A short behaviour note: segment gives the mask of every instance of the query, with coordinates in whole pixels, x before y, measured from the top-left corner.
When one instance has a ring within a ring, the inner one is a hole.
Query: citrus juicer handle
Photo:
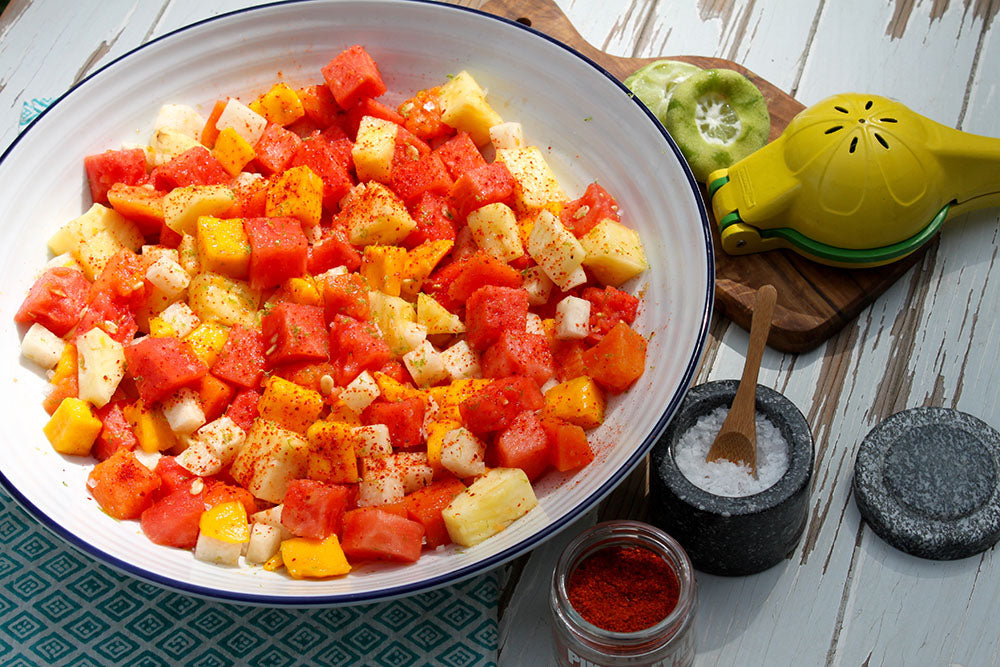
[[[948,214],[950,218],[978,209],[1000,206],[1000,138],[987,137],[967,133],[933,122],[934,151],[950,181],[948,190],[954,193],[953,203]]]

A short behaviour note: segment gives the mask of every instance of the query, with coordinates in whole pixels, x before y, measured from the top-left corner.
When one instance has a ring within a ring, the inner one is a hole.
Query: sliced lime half
[[[674,87],[692,75],[703,70],[686,62],[671,60],[658,60],[641,68],[625,79],[624,83],[665,126],[667,111]]]

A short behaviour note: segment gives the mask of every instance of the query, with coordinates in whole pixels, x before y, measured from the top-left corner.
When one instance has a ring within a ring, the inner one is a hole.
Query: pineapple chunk
[[[514,212],[506,205],[502,203],[493,203],[481,207],[470,213],[467,217],[467,223],[478,246],[490,255],[505,263],[521,257],[524,253],[524,249],[520,236],[518,223]]]
[[[459,316],[450,312],[438,303],[433,297],[421,292],[417,296],[416,315],[418,323],[426,327],[428,335],[441,334],[451,334],[462,333],[467,329]]]
[[[590,331],[589,324],[590,320],[591,302],[574,296],[567,296],[557,304],[555,318],[555,338],[560,339],[585,339]]]
[[[604,219],[588,232],[580,241],[587,254],[583,261],[583,265],[590,269],[598,280],[607,285],[618,286],[647,269],[648,265],[638,232],[610,219]]]
[[[201,323],[197,316],[185,302],[178,302],[172,304],[162,311],[159,316],[163,323],[170,327],[176,337],[183,338],[192,332]]]
[[[158,166],[165,164],[174,158],[193,148],[201,145],[197,140],[184,132],[173,128],[161,128],[154,131],[151,139],[149,148],[153,156],[153,165]]]
[[[531,212],[542,208],[551,202],[563,201],[567,199],[541,151],[536,146],[527,148],[499,149],[496,152],[496,160],[505,164],[515,180],[514,199],[515,207],[522,212]]]
[[[203,272],[192,279],[188,290],[190,307],[203,322],[213,322],[229,326],[239,324],[248,328],[257,326],[257,311],[260,300],[260,293],[252,288],[244,281],[232,279],[215,273]]]
[[[417,314],[415,306],[401,298],[388,295],[378,291],[373,290],[368,292],[372,321],[376,323],[384,338],[394,354],[402,355],[419,346],[426,337],[427,331],[425,326],[417,322]]]
[[[235,202],[235,196],[232,190],[223,185],[193,185],[176,188],[163,197],[164,224],[179,234],[196,234],[196,224],[199,216],[216,216],[230,208]]]
[[[317,391],[306,388],[275,375],[268,379],[262,396],[258,403],[259,416],[263,419],[271,421],[285,428],[303,434],[319,418],[324,406],[323,398]]]
[[[365,115],[360,122],[355,143],[351,152],[358,180],[362,182],[371,181],[387,182],[391,176],[396,139],[399,126],[391,121]]]
[[[204,118],[191,106],[179,104],[164,104],[158,111],[154,124],[154,131],[164,129],[171,129],[179,132],[193,139],[198,139],[205,124]]]
[[[27,331],[21,343],[21,355],[45,370],[54,368],[62,356],[65,345],[65,341],[42,325],[34,322]]]
[[[416,226],[416,222],[410,215],[404,203],[392,190],[377,182],[370,182],[356,188],[343,212],[350,243],[359,246],[365,246],[375,244],[393,245],[403,241]]]
[[[441,513],[452,541],[463,546],[473,546],[500,532],[537,505],[537,500],[530,482],[523,470],[516,468],[494,468],[487,472],[453,500]]]
[[[490,143],[490,128],[502,123],[504,119],[488,104],[484,91],[469,73],[463,70],[439,89],[439,101],[442,108],[442,122],[458,130],[467,132],[478,147]]]
[[[97,407],[102,407],[109,402],[125,373],[125,358],[123,346],[99,328],[95,327],[77,338],[79,398],[90,402]]]
[[[94,414],[92,408],[86,401],[71,396],[62,400],[50,419],[42,430],[55,450],[63,454],[85,456],[89,454],[93,444],[102,429],[102,422]]]
[[[465,428],[461,427],[449,431],[444,437],[442,444],[440,456],[440,464],[458,477],[469,477],[485,473],[485,458],[486,445]]]
[[[283,561],[289,576],[294,579],[331,577],[350,573],[351,567],[343,552],[336,534],[335,533],[322,540],[306,538],[293,538],[282,542],[280,548],[280,556]]]
[[[179,299],[190,282],[190,276],[180,264],[166,257],[159,257],[146,271],[146,279],[169,300]]]
[[[572,233],[550,211],[542,209],[534,218],[534,223],[528,238],[527,247],[528,253],[544,271],[549,278],[564,292],[587,280],[581,265],[586,255],[584,248]]]
[[[399,471],[405,494],[409,494],[430,484],[433,479],[433,470],[428,463],[428,455],[424,452],[399,452],[392,455],[393,463]]]
[[[423,340],[420,345],[403,355],[402,359],[411,376],[418,387],[427,387],[437,383],[449,377],[449,373],[444,364],[439,353],[428,340]]]
[[[87,278],[92,281],[102,272],[108,261],[124,247],[137,252],[142,246],[144,238],[136,225],[122,216],[113,209],[95,203],[82,215],[64,225],[48,241],[49,248],[56,254],[70,253],[79,264]]]
[[[216,122],[216,127],[220,132],[230,127],[249,144],[255,146],[265,131],[268,120],[237,100],[230,98],[221,114]]]
[[[309,447],[308,442],[299,434],[263,419],[256,419],[251,427],[246,442],[234,459],[231,468],[232,477],[259,499],[278,504],[283,500],[289,481],[305,476]]]

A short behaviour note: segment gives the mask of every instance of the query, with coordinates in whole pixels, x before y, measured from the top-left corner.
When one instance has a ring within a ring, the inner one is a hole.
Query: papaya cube
[[[199,216],[196,225],[196,250],[202,270],[221,274],[234,278],[246,278],[249,269],[250,259],[250,247],[242,220],[238,218],[224,219],[208,216]]]
[[[583,353],[583,362],[594,380],[611,393],[622,393],[644,373],[647,341],[637,332],[632,329],[623,321],[619,321],[602,339],[598,344]]]
[[[284,126],[289,125],[305,115],[303,104],[296,91],[286,84],[280,82],[275,84],[272,88],[247,106],[261,115],[269,121]]]
[[[156,408],[147,407],[140,398],[134,403],[127,405],[123,408],[123,413],[133,430],[142,450],[150,453],[164,451],[171,448],[177,444],[177,440],[163,412]]]
[[[399,126],[393,122],[372,116],[363,116],[360,122],[355,143],[352,148],[351,153],[357,176],[359,181],[375,180],[381,182],[388,182],[392,174],[393,159]]]
[[[233,479],[250,491],[255,497],[276,504],[282,502],[290,481],[305,476],[309,446],[304,437],[273,422],[258,418],[252,424],[243,447],[234,459],[230,471]]]
[[[439,99],[442,109],[442,122],[458,130],[467,132],[477,146],[482,146],[490,142],[490,128],[503,122],[502,118],[486,101],[485,93],[476,81],[467,71],[463,70],[440,88]]]
[[[321,215],[324,187],[323,181],[306,164],[291,168],[281,173],[269,187],[267,191],[265,209],[267,217],[294,217],[305,227],[314,227],[319,224]]]
[[[366,279],[370,288],[397,298],[401,294],[402,278],[407,262],[407,252],[405,248],[392,245],[369,245],[364,250],[360,271],[361,275]]]
[[[603,422],[606,403],[603,393],[593,379],[587,376],[579,376],[550,388],[545,395],[544,415],[559,418],[586,429],[596,427]]]
[[[307,538],[292,538],[281,543],[280,554],[289,576],[295,579],[332,577],[349,573],[351,569],[342,549],[336,534],[332,534],[322,540]]]
[[[307,478],[327,483],[357,483],[359,477],[355,447],[355,427],[349,424],[327,421],[316,421],[307,429],[306,436],[310,448],[307,459]]]
[[[583,265],[590,269],[597,280],[606,285],[618,286],[647,269],[648,264],[638,232],[610,219],[603,219],[579,240],[586,252],[586,256],[583,260]]]
[[[540,149],[534,146],[525,148],[497,149],[496,160],[505,164],[515,180],[514,195],[515,208],[524,213],[540,209],[550,202],[563,201],[567,199]]]
[[[232,190],[223,185],[191,185],[172,189],[163,199],[164,217],[164,224],[179,234],[195,234],[198,216],[212,216],[221,214],[235,204],[235,196]]]
[[[377,182],[370,182],[358,188],[343,212],[350,243],[357,246],[365,246],[375,244],[395,245],[407,237],[416,227],[416,223],[400,198],[387,187]]]
[[[281,426],[297,433],[304,433],[320,417],[324,404],[323,398],[318,392],[301,386],[277,376],[270,376],[258,405],[258,410],[261,418],[272,421]]]
[[[250,161],[254,158],[256,154],[252,145],[231,127],[221,131],[216,140],[212,154],[231,176],[237,176]]]
[[[43,431],[55,450],[63,454],[81,456],[88,455],[102,428],[102,423],[94,413],[89,403],[78,398],[68,397],[62,400],[47,424],[43,427]]]

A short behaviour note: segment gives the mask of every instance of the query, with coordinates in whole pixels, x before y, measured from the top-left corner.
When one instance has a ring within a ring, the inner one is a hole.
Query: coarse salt
[[[723,406],[699,418],[694,425],[681,435],[674,447],[674,460],[683,475],[694,485],[717,496],[738,497],[753,495],[772,487],[788,470],[788,445],[780,431],[772,422],[758,411],[755,416],[757,435],[757,479],[752,476],[749,466],[722,459],[714,462],[706,462],[706,456],[728,413],[728,408]]]

